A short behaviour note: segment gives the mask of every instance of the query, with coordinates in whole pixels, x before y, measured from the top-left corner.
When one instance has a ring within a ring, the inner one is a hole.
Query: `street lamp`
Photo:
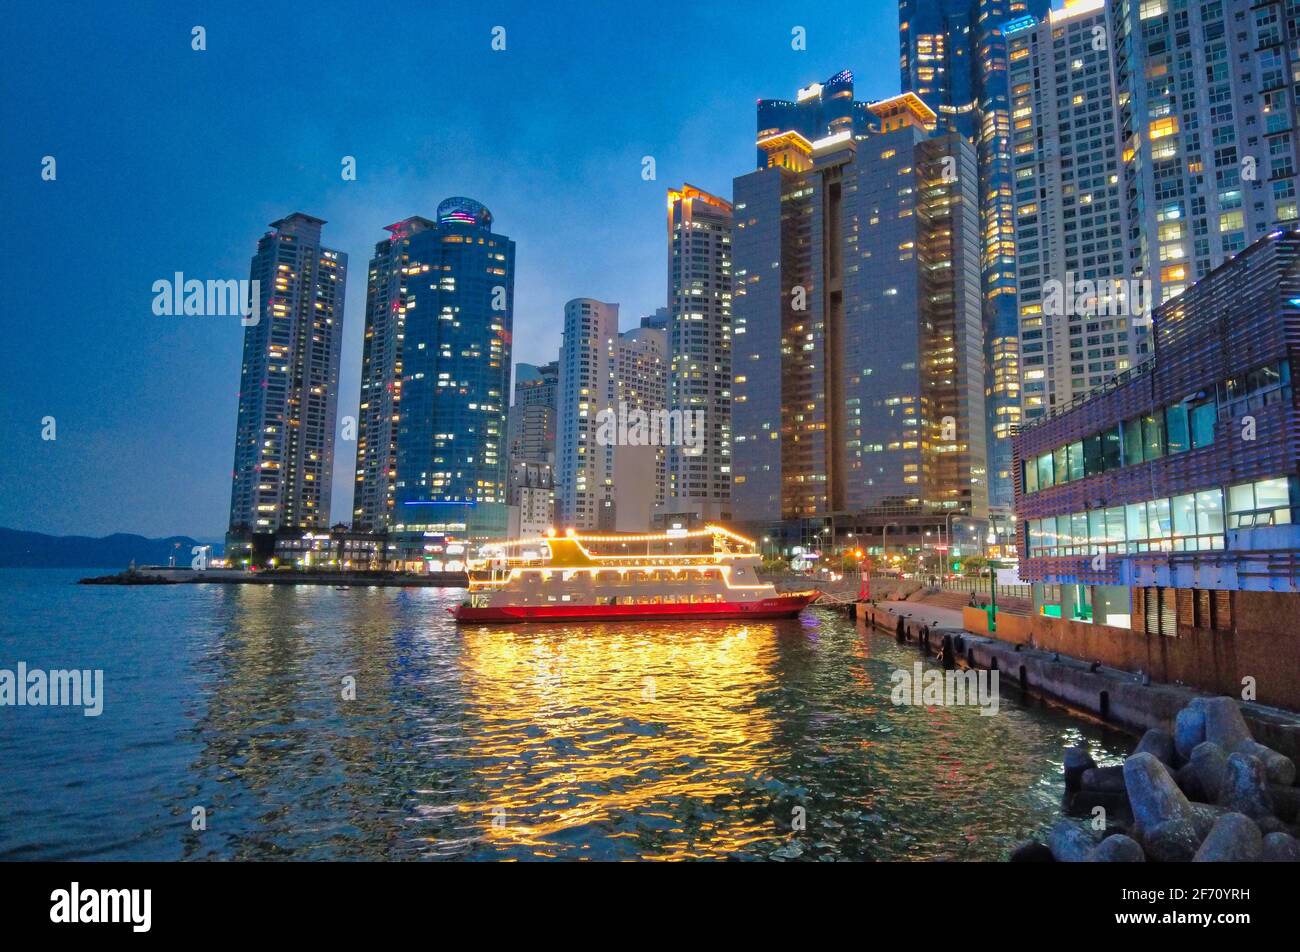
[[[887,536],[888,528],[891,526],[899,527],[899,523],[894,520],[883,525],[882,530],[882,561],[886,560],[888,556],[887,549]]]

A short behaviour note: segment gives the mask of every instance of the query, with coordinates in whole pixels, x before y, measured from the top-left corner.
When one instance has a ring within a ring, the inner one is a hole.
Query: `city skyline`
[[[168,11],[147,12],[151,29],[130,31],[103,13],[87,13],[84,30],[58,31],[57,44],[80,62],[79,79],[57,73],[35,53],[54,24],[26,22],[34,41],[2,67],[14,96],[4,109],[12,121],[16,102],[38,97],[50,111],[15,124],[4,185],[15,232],[37,235],[49,220],[77,220],[94,252],[61,280],[60,295],[45,293],[54,273],[41,241],[10,249],[6,264],[9,313],[42,315],[12,335],[17,371],[2,423],[8,445],[22,447],[0,467],[0,525],[52,533],[220,536],[227,520],[242,326],[230,317],[157,317],[149,310],[152,282],[178,272],[201,280],[246,278],[250,245],[271,222],[298,211],[327,221],[328,245],[351,256],[337,416],[357,415],[366,280],[356,274],[389,223],[432,213],[447,195],[471,195],[489,207],[520,248],[514,360],[545,364],[558,352],[564,302],[580,295],[618,302],[630,318],[663,307],[663,203],[666,189],[685,180],[726,196],[731,178],[752,160],[752,102],[770,89],[796,88],[845,68],[855,69],[864,96],[881,99],[897,92],[897,70],[879,67],[896,47],[898,10],[890,4],[864,12],[842,3],[811,10],[793,4],[757,22],[734,3],[707,10],[669,7],[620,13],[598,22],[554,23],[519,4],[485,16],[451,13],[426,31],[452,68],[438,84],[421,83],[420,101],[437,121],[412,123],[407,103],[370,112],[372,82],[361,61],[413,32],[410,22],[377,14],[348,27],[355,54],[334,51],[324,39],[337,21],[300,22],[274,46],[227,15],[202,13],[207,50],[191,50],[191,23]],[[670,58],[640,65],[641,80],[622,75],[629,49],[674,49],[684,36],[727,29],[728,49],[683,74]],[[273,90],[256,76],[268,52],[312,49],[311,83],[282,78]],[[336,446],[331,521],[351,521],[356,444]],[[267,96],[268,115],[222,110],[230,96]],[[290,108],[305,87],[316,90],[319,115]],[[549,65],[566,47],[581,53],[581,68]],[[107,77],[121,56],[134,63],[128,82]],[[492,26],[507,27],[507,50],[492,51]],[[41,441],[41,419],[58,420],[58,440]],[[790,29],[807,29],[808,51],[792,50]],[[152,89],[183,87],[177,100],[158,103]],[[40,178],[45,155],[58,160],[56,181]],[[641,109],[628,104],[629,80],[645,90]],[[523,80],[544,67],[551,85],[542,89]],[[356,158],[356,181],[339,176],[346,156]],[[645,155],[656,158],[655,180],[641,178]],[[500,99],[494,119],[482,108],[484,96]],[[89,98],[82,85],[88,77],[102,80]],[[568,244],[592,249],[590,254],[565,253]],[[861,29],[838,29],[850,17]]]

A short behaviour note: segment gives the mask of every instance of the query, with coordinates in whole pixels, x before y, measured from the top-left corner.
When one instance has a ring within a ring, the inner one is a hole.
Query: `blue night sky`
[[[897,5],[891,2],[527,3],[20,3],[7,5],[0,51],[0,182],[4,245],[0,252],[0,311],[7,351],[0,391],[0,526],[60,533],[221,536],[227,523],[242,336],[238,318],[154,316],[151,285],[179,271],[193,278],[247,278],[250,255],[269,222],[297,210],[324,218],[326,244],[350,255],[339,415],[356,414],[367,261],[385,225],[414,214],[430,216],[447,195],[471,195],[492,209],[496,229],[518,242],[513,361],[543,362],[557,355],[564,301],[583,295],[620,303],[624,327],[666,303],[665,191],[682,180],[729,197],[732,177],[753,169],[756,98],[792,98],[797,88],[849,67],[864,100],[898,92]],[[354,444],[338,443],[333,519],[349,521]],[[658,181],[641,180],[641,156],[655,156]],[[808,51],[789,48],[794,25],[807,28]],[[339,162],[356,156],[358,180],[342,182]],[[207,51],[190,50],[194,25],[207,27]],[[57,181],[40,180],[44,155],[57,158]],[[507,28],[507,51],[490,50],[495,25]],[[44,416],[57,419],[57,440],[40,439]]]

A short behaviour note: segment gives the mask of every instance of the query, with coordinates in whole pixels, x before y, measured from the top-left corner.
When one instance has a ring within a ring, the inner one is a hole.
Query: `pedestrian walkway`
[[[932,627],[938,627],[963,629],[962,610],[919,602],[886,600],[877,602],[877,607],[897,615],[914,619]]]

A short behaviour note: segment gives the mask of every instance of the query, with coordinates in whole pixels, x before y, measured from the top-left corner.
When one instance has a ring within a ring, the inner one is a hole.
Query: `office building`
[[[398,424],[393,532],[403,562],[419,559],[424,547],[449,538],[499,538],[506,532],[507,480],[506,431],[510,372],[515,246],[512,240],[493,231],[490,210],[470,198],[454,197],[439,204],[434,225],[413,237],[406,269],[405,316],[401,382],[401,409]]]
[[[693,521],[728,521],[731,517],[731,434],[730,430],[732,318],[732,204],[688,184],[668,192],[668,407],[675,412],[702,415],[703,428],[693,446],[678,444],[667,447],[667,499],[660,498],[662,516]]]
[[[905,95],[868,105],[872,122],[865,133],[827,130],[812,142],[798,131],[761,129],[759,142],[768,164],[734,182],[733,512],[756,535],[809,541],[809,534],[862,538],[895,525],[899,538],[950,528],[953,519],[987,520],[988,505],[977,181],[974,150],[959,134],[934,135],[934,114],[917,96]]]
[[[1027,14],[1041,19],[1050,8],[1050,0],[899,0],[901,90],[916,94],[936,113],[937,129],[961,134],[976,148],[981,216],[981,290],[983,301],[986,402],[991,501],[994,508],[1009,516],[1012,499],[1010,435],[1021,414],[1019,331],[1017,321],[1010,107],[1003,25]]]

